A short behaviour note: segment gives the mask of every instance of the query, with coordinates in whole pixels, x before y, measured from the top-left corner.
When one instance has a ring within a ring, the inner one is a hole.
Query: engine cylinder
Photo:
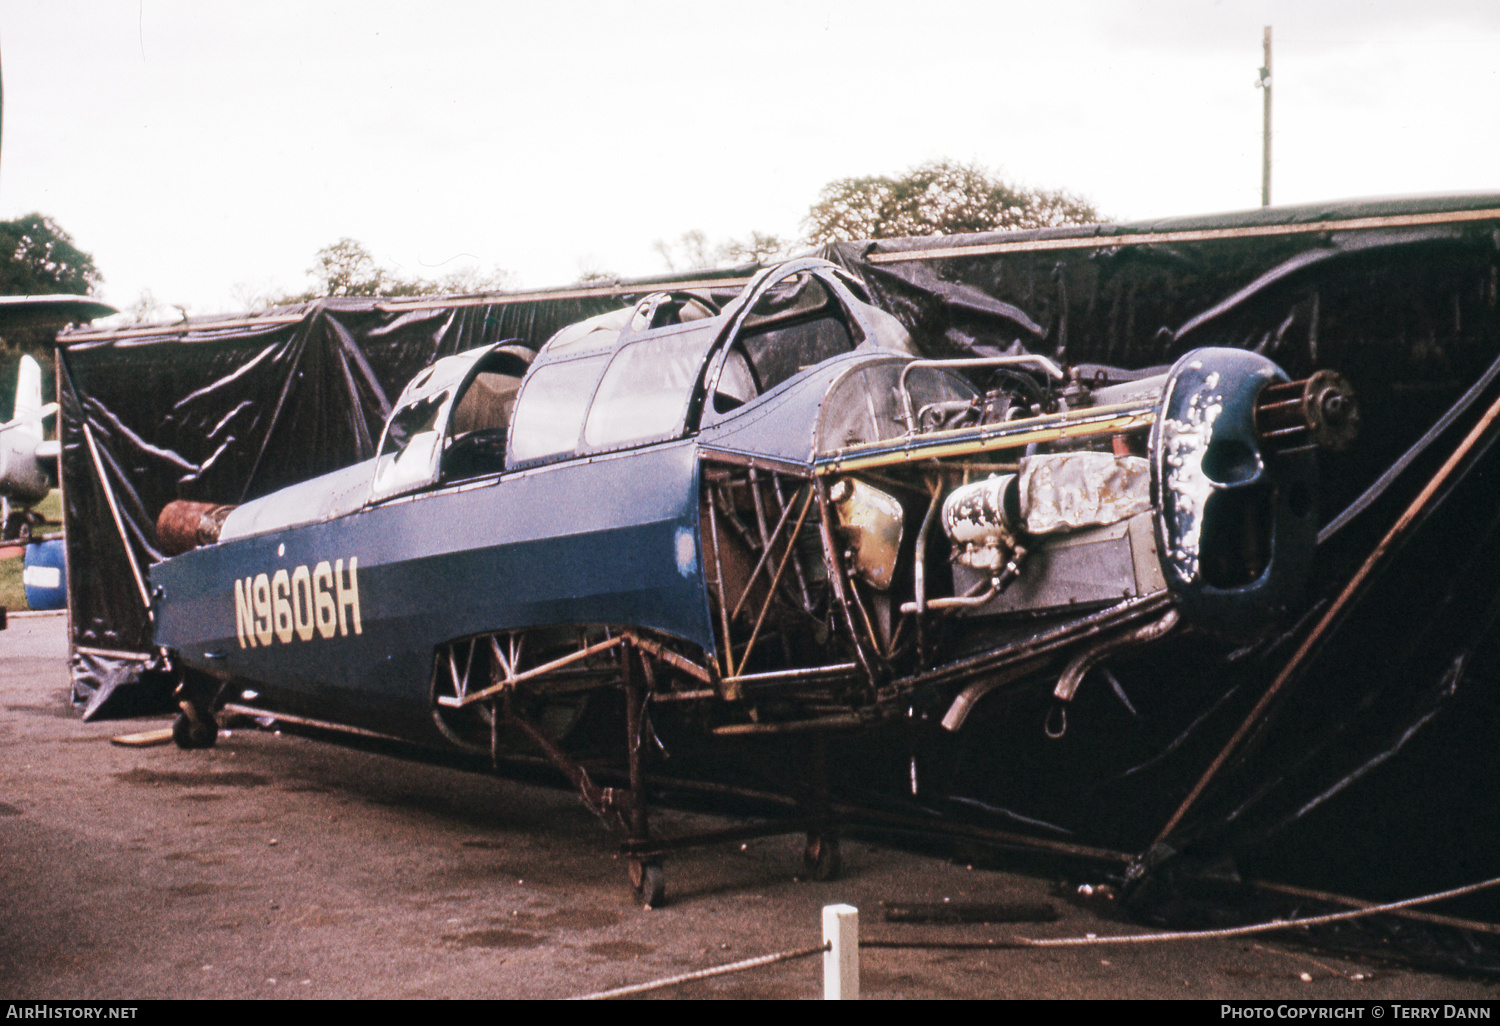
[[[1015,474],[1005,474],[954,488],[943,502],[942,521],[945,532],[954,544],[956,561],[973,568],[995,571],[1004,565],[1006,555],[1015,545],[1013,533],[1019,517],[1017,479]]]
[[[168,504],[159,515],[156,527],[159,547],[167,556],[175,556],[201,546],[217,543],[225,519],[237,507],[184,500],[177,500]]]

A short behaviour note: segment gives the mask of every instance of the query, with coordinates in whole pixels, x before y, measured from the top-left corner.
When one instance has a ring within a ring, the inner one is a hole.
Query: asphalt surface
[[[982,869],[846,839],[842,880],[800,883],[800,839],[772,838],[688,852],[667,862],[668,906],[648,912],[638,907],[609,836],[572,793],[285,733],[234,728],[208,751],[117,747],[111,736],[166,726],[166,719],[82,723],[69,704],[63,617],[12,618],[0,650],[0,999],[297,998],[561,998],[652,980],[820,942],[820,907],[842,901],[860,908],[863,937],[969,941],[1016,936],[1108,936],[1142,932],[1059,897],[1055,879]],[[1042,950],[863,950],[860,981],[866,998],[1122,998],[1491,1000],[1496,986],[1307,953],[1266,938]],[[821,995],[821,958],[814,956],[657,991],[658,997],[813,998]],[[943,902],[1051,902],[1056,922],[1012,925],[901,925],[882,922],[881,902]],[[733,821],[667,810],[656,821],[667,830],[703,829]]]

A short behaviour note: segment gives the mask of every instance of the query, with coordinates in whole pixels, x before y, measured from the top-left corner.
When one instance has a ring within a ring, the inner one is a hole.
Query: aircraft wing
[[[36,296],[0,296],[0,328],[50,324],[81,323],[118,313],[115,308],[86,296],[60,294]]]

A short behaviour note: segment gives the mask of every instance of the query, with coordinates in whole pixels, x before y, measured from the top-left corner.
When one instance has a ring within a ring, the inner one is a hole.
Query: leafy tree
[[[103,280],[90,254],[78,249],[72,238],[51,218],[36,212],[11,221],[0,222],[0,295],[91,294]],[[20,355],[29,354],[41,364],[44,396],[52,396],[53,343],[60,324],[9,327],[0,341],[0,422],[11,417]]]
[[[31,213],[15,220],[0,223],[0,295],[90,294],[103,280],[90,255],[77,248],[69,234],[50,218],[39,213]]]
[[[503,291],[514,286],[514,277],[511,272],[499,269],[485,272],[476,267],[467,267],[452,271],[435,279],[416,278],[410,281],[402,280],[402,287],[416,288],[415,292],[394,292],[390,294],[399,295],[469,294]]]
[[[498,269],[488,273],[472,268],[459,269],[435,279],[409,277],[378,265],[366,247],[355,240],[346,237],[318,251],[315,266],[309,271],[319,282],[319,290],[311,298],[322,296],[379,296],[402,297],[499,291],[508,286],[511,280],[510,273]]]
[[[838,179],[825,186],[804,220],[808,243],[814,245],[842,239],[867,239],[966,233],[1090,223],[1103,219],[1090,203],[1068,192],[1043,190],[1010,184],[979,165],[939,159],[916,166],[899,177],[875,176]]]
[[[231,292],[246,308],[257,309],[303,303],[326,297],[404,297],[501,291],[511,285],[513,275],[498,268],[487,273],[475,268],[463,268],[434,279],[407,276],[379,265],[366,246],[351,238],[345,237],[317,251],[314,265],[307,271],[316,283],[313,289],[298,294],[280,291],[270,282],[237,284]]]
[[[386,294],[389,272],[379,267],[366,247],[352,238],[345,237],[315,253],[316,262],[309,272],[319,283],[316,295],[333,297],[350,296],[375,296]]]
[[[607,269],[589,264],[580,265],[578,278],[571,284],[581,286],[595,286],[612,284],[619,281],[620,275]]]

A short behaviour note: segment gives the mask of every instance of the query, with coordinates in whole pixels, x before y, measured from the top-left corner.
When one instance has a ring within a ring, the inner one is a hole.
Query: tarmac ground
[[[770,838],[691,851],[667,861],[668,905],[648,912],[638,906],[610,836],[571,792],[293,734],[234,727],[209,751],[120,747],[110,737],[170,725],[167,718],[82,723],[70,703],[63,616],[12,617],[0,643],[0,997],[14,999],[385,998],[562,998],[643,982],[820,942],[820,908],[839,901],[859,907],[863,938],[969,941],[1011,937],[1109,936],[1144,932],[1059,897],[1054,878],[979,868],[846,838],[842,879],[829,883],[801,882],[800,837]],[[1494,999],[1496,985],[1317,955],[1277,942],[1273,936],[1183,943],[1021,950],[863,949],[860,984],[865,998],[1175,998],[1432,1002]],[[658,998],[815,998],[822,994],[821,958],[813,956],[656,991]],[[881,902],[944,902],[1051,903],[1059,915],[1055,922],[1005,925],[905,925],[882,922]],[[667,809],[656,820],[669,831],[701,830],[733,820]]]

